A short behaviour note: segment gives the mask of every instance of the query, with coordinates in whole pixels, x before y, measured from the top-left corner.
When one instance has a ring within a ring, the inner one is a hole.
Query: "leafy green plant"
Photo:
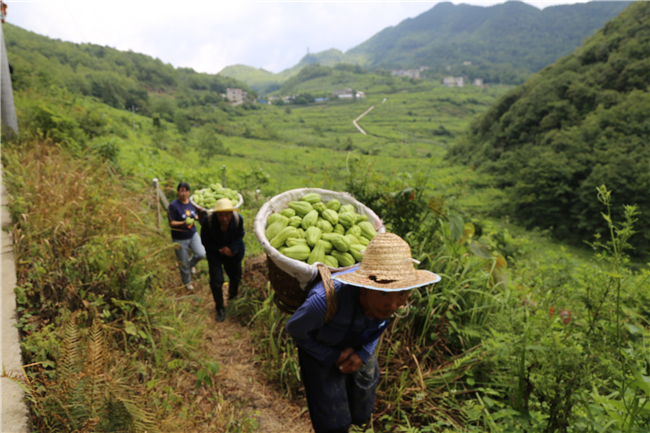
[[[156,229],[155,215],[147,206],[148,184],[121,177],[104,159],[80,158],[50,143],[26,141],[5,145],[2,154],[13,222],[18,283],[16,289],[23,358],[27,363],[24,376],[13,376],[26,390],[36,431],[175,431],[187,429],[220,431],[249,431],[255,423],[223,399],[213,378],[220,365],[207,355],[204,343],[200,304],[189,299],[175,300],[178,275],[167,234]],[[218,410],[206,411],[202,400]],[[194,377],[193,386],[187,386],[187,377]]]

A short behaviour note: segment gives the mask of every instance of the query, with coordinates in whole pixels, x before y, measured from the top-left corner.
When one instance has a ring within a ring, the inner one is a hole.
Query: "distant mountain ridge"
[[[528,74],[538,71],[579,47],[583,39],[590,36],[627,7],[631,2],[600,1],[570,5],[553,6],[540,10],[533,6],[517,1],[509,1],[502,4],[486,7],[463,4],[457,5],[448,2],[440,3],[416,17],[407,19],[395,26],[384,29],[366,41],[344,53],[336,49],[305,55],[298,64],[277,74],[269,76],[266,72],[253,74],[228,67],[218,74],[240,79],[260,91],[271,81],[275,80],[274,91],[282,83],[307,65],[317,63],[327,66],[333,66],[337,63],[357,64],[367,68],[409,68],[423,66],[431,68],[430,73],[445,73],[450,68],[452,73],[484,76],[488,81],[519,82],[521,73]],[[513,75],[508,69],[520,72]],[[471,66],[462,64],[471,61]]]
[[[275,74],[261,68],[257,69],[249,66],[241,65],[228,66],[218,73],[220,75],[237,79],[246,83],[256,90],[264,93],[268,93],[279,89],[284,82],[290,78],[295,76],[306,66],[314,64],[319,64],[325,66],[334,66],[340,63],[359,64],[362,56],[348,55],[335,48],[316,53],[311,53],[304,56],[298,64],[279,73]]]
[[[423,65],[431,67],[470,61],[474,63],[509,63],[516,68],[523,68],[536,72],[561,57],[570,53],[581,44],[584,38],[590,36],[627,7],[630,2],[593,2],[570,5],[553,6],[540,10],[533,6],[517,1],[509,1],[502,4],[486,7],[463,4],[457,5],[447,2],[437,4],[431,9],[414,18],[405,20],[395,27],[388,27],[365,42],[349,50],[346,54],[363,56],[368,60],[363,66],[416,66]]]

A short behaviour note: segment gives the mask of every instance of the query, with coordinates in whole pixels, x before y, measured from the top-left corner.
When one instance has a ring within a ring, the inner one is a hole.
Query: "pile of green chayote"
[[[328,266],[334,268],[351,266],[361,261],[366,246],[377,233],[367,216],[355,213],[353,205],[341,205],[339,200],[333,199],[323,203],[318,193],[308,193],[299,200],[290,202],[287,208],[278,213],[273,213],[267,218],[265,234],[271,245],[284,255],[290,258],[312,264],[316,262],[324,263]]]
[[[217,182],[209,185],[209,187],[196,191],[192,197],[193,202],[202,207],[208,209],[214,207],[217,201],[223,198],[228,198],[232,202],[233,208],[240,201],[236,191],[229,188],[223,188],[221,184]]]

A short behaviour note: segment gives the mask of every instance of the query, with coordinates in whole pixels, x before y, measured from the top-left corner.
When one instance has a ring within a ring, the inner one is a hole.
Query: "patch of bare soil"
[[[313,433],[307,409],[306,399],[296,403],[283,399],[279,388],[267,382],[258,372],[255,365],[261,361],[255,359],[255,349],[252,343],[249,330],[230,317],[220,323],[215,321],[215,310],[207,275],[203,275],[195,281],[197,296],[202,297],[207,323],[206,336],[209,352],[216,361],[220,363],[220,370],[217,376],[219,387],[225,398],[234,402],[245,413],[256,414],[258,426],[257,431],[267,433]],[[265,257],[248,260],[244,272],[244,282],[247,287],[266,287]],[[223,288],[223,293],[227,294],[227,282]]]

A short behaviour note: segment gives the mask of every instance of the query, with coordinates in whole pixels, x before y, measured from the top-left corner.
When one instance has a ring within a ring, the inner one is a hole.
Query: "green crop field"
[[[168,180],[171,184],[184,179],[201,186],[222,177],[222,165],[226,166],[226,177],[237,188],[260,188],[267,197],[287,189],[316,186],[340,190],[344,188],[350,157],[360,157],[371,161],[375,169],[389,178],[396,177],[401,173],[425,173],[431,188],[458,194],[465,205],[479,209],[489,206],[487,199],[499,193],[491,186],[491,180],[484,175],[479,176],[468,167],[448,165],[443,158],[449,143],[462,134],[472,120],[487,109],[494,100],[508,90],[505,86],[486,88],[449,88],[425,81],[415,84],[404,79],[405,89],[390,93],[368,93],[366,98],[355,100],[329,100],[323,103],[283,106],[267,105],[255,111],[238,111],[232,115],[219,138],[232,155],[217,155],[208,159],[200,156],[195,147],[195,132],[184,135],[177,132],[173,124],[166,124],[161,146],[154,142],[153,128],[148,125],[149,119],[135,116],[142,127],[134,134],[129,131],[129,138],[120,140],[120,162],[127,172]],[[268,183],[248,184],[245,179],[251,172],[260,171],[268,175]],[[372,110],[358,122],[368,135],[359,132],[352,121],[372,106]]]

